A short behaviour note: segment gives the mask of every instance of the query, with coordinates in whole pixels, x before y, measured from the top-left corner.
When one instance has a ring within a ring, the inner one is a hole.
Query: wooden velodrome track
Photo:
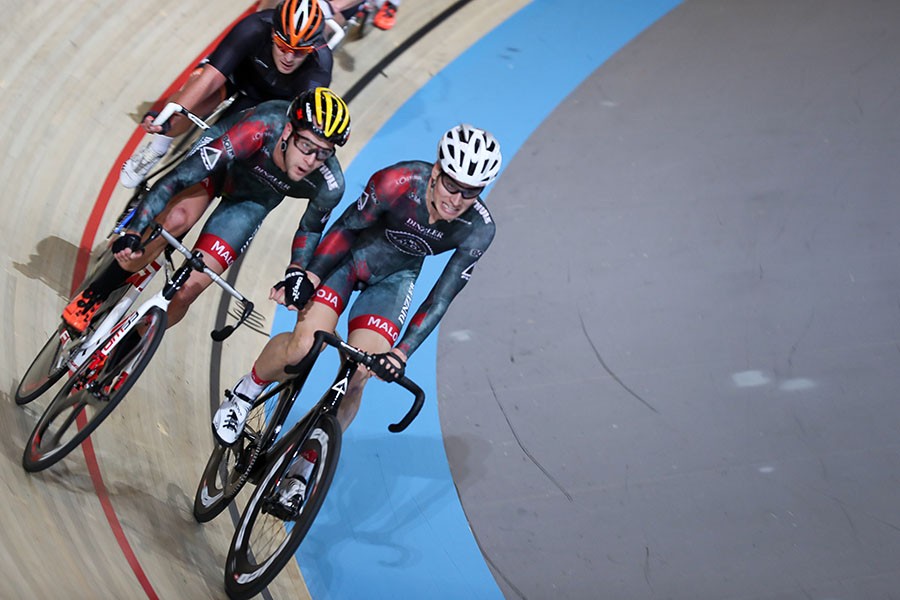
[[[53,328],[74,283],[79,247],[98,249],[127,193],[116,188],[106,210],[92,215],[103,186],[135,128],[137,117],[250,5],[232,1],[211,4],[194,0],[161,0],[148,4],[99,0],[88,3],[24,3],[1,0],[0,5],[0,130],[3,231],[0,242],[6,262],[0,307],[8,325],[0,346],[2,405],[0,518],[1,598],[222,598],[222,566],[233,526],[227,516],[202,526],[195,523],[190,511],[197,481],[211,445],[209,391],[221,383],[210,379],[210,331],[220,294],[208,293],[193,308],[187,320],[169,332],[156,358],[124,403],[92,437],[86,452],[78,450],[52,469],[30,477],[20,468],[22,446],[49,394],[22,410],[11,399],[18,379]],[[524,4],[524,0],[472,0],[389,66],[353,99],[354,136],[341,154],[345,166],[398,105],[457,54]],[[383,57],[453,3],[447,0],[405,2],[396,27],[349,44],[337,58],[333,88],[342,93]],[[265,258],[284,254],[300,208],[286,204],[265,224],[246,259],[237,284],[244,293],[258,300],[267,331],[273,307],[261,301],[284,265]],[[240,373],[266,340],[261,334],[245,328],[227,341],[222,352],[223,378]],[[308,596],[295,564],[270,587],[271,596],[296,598]],[[92,219],[100,222],[95,236],[87,225]]]

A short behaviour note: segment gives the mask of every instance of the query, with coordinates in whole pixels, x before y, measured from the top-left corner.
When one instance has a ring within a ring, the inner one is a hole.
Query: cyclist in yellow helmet
[[[140,250],[144,230],[155,220],[176,236],[186,233],[200,218],[213,199],[220,195],[221,200],[204,224],[195,248],[203,253],[205,263],[216,273],[222,273],[245,249],[266,216],[287,196],[309,200],[292,241],[289,270],[305,267],[315,249],[330,213],[344,193],[344,176],[334,150],[346,142],[350,133],[350,115],[346,103],[330,89],[321,87],[302,93],[291,102],[277,100],[263,103],[211,128],[178,166],[157,181],[142,200],[128,230],[110,246],[115,258],[65,309],[62,317],[74,331],[83,331],[104,299],[133,273],[139,271],[162,251],[165,242],[157,239]],[[189,306],[211,282],[208,276],[196,271],[174,297],[169,307],[169,325],[175,324],[183,317]]]

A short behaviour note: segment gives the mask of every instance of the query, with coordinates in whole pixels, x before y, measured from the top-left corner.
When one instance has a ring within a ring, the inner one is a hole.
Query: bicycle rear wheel
[[[159,345],[165,330],[167,315],[161,308],[153,307],[139,319],[134,328],[104,357],[103,351],[106,344],[101,345],[70,378],[50,403],[37,423],[26,444],[22,461],[25,471],[34,472],[48,468],[63,458],[84,441],[111,412],[128,392],[149,362]]]
[[[237,527],[230,546],[225,566],[225,589],[231,599],[248,598],[258,593],[270,583],[293,556],[312,524],[324,500],[333,479],[340,452],[341,428],[334,416],[326,414],[319,417],[308,437],[300,439],[300,428],[294,428],[285,440],[280,453],[274,456],[269,467],[245,508]],[[306,497],[294,521],[286,521],[271,514],[268,509],[279,485],[300,452],[309,449],[315,450],[318,456],[309,479]]]
[[[14,395],[16,404],[25,405],[38,397],[55,384],[67,370],[67,359],[71,351],[79,340],[74,340],[69,334],[65,325],[61,324],[51,336],[37,355],[20,381]]]
[[[105,300],[92,319],[92,324],[85,333],[73,334],[69,332],[65,324],[61,323],[45,344],[19,382],[15,394],[15,400],[18,405],[24,405],[34,400],[54,385],[67,371],[67,359],[93,329],[93,324],[99,323],[119,301],[129,288],[127,284],[118,288]]]
[[[223,511],[232,501],[250,478],[257,460],[261,452],[267,426],[276,406],[289,392],[291,388],[287,388],[279,394],[270,395],[253,407],[249,414],[242,434],[233,446],[226,447],[216,443],[205,468],[195,496],[193,512],[195,519],[202,523],[210,521]]]

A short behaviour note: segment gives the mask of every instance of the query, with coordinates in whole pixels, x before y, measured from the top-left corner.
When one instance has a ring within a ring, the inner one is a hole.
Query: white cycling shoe
[[[226,391],[227,398],[220,406],[213,417],[212,426],[213,432],[218,441],[223,445],[230,446],[236,442],[244,428],[249,413],[253,405],[249,398],[242,394]]]
[[[121,185],[129,189],[137,188],[146,178],[150,171],[159,161],[164,156],[165,151],[161,152],[152,147],[152,143],[147,143],[142,150],[136,153],[124,163],[120,172],[119,180]]]

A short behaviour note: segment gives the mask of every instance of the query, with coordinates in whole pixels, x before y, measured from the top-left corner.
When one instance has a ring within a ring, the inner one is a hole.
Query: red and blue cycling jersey
[[[350,328],[365,327],[378,331],[409,356],[435,328],[455,297],[467,283],[477,263],[489,246],[495,234],[495,224],[489,211],[478,197],[468,210],[452,221],[431,221],[425,201],[433,164],[421,161],[399,162],[374,174],[355,204],[349,206],[327,231],[309,263],[308,270],[323,279],[316,296],[316,302],[328,304],[340,314],[353,290],[363,290],[350,309]],[[399,333],[409,314],[413,283],[420,272],[425,259],[448,251],[453,252],[444,269],[425,300],[411,316],[401,339]]]
[[[182,162],[153,186],[139,206],[130,230],[141,231],[164,209],[169,201],[180,192],[198,183],[203,184],[209,198],[221,195],[221,200],[204,225],[197,247],[215,256],[225,268],[243,251],[268,213],[281,203],[285,196],[308,201],[292,243],[291,262],[306,266],[321,236],[331,212],[343,195],[345,185],[342,169],[335,155],[300,181],[293,181],[274,163],[272,156],[281,142],[281,135],[287,122],[287,101],[276,100],[263,103],[220,123],[208,130]]]

